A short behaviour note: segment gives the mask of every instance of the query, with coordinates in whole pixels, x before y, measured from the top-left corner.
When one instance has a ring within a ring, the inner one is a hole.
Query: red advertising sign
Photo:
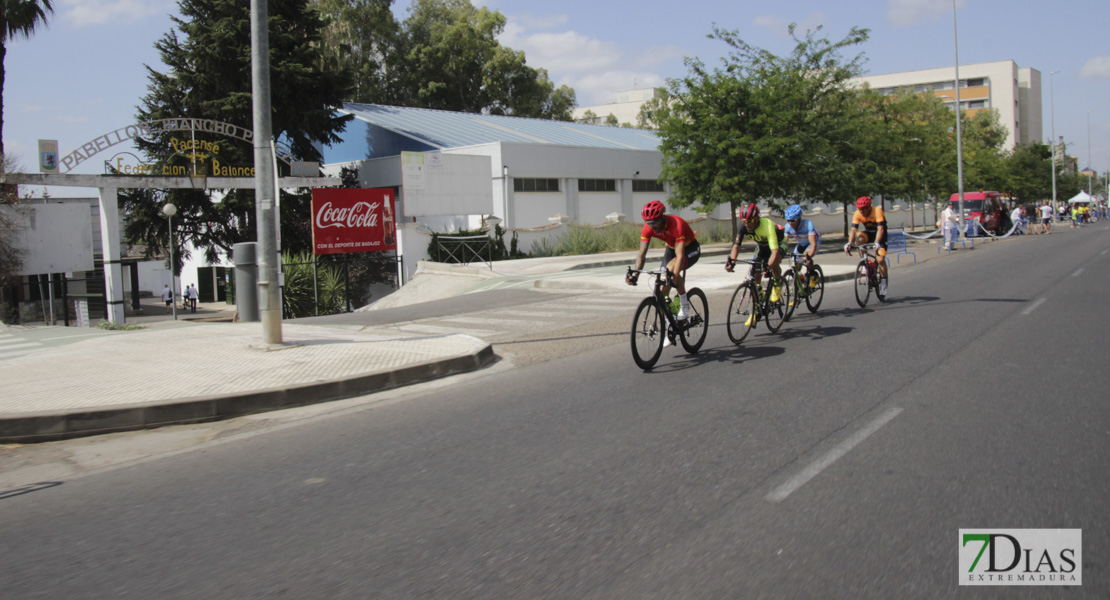
[[[314,254],[329,254],[392,250],[396,249],[396,239],[393,212],[393,189],[384,189],[313,188],[311,205],[313,221],[312,225]]]

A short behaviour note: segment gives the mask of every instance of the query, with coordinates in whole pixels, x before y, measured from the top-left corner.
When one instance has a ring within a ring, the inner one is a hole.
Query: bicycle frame
[[[636,270],[629,267],[628,273],[655,275],[652,293],[659,311],[665,318],[667,322],[667,333],[673,344],[675,336],[679,333],[679,328],[685,331],[686,325],[683,321],[678,321],[671,312],[667,296],[663,295],[662,289],[673,287],[672,274],[665,268],[650,270]]]

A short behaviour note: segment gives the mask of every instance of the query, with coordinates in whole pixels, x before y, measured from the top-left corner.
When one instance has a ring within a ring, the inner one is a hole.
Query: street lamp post
[[[1057,70],[1050,73],[1050,94],[1051,104],[1050,109],[1051,115],[1052,145],[1051,154],[1052,176],[1052,209],[1055,214],[1057,199],[1057,190],[1056,173],[1057,169],[1056,162],[1056,148],[1057,140],[1055,135],[1054,122],[1054,75],[1060,71]]]
[[[1093,198],[1093,178],[1094,174],[1093,161],[1093,157],[1091,153],[1090,116],[1091,112],[1089,109],[1087,115],[1088,143],[1088,172],[1089,184],[1088,195]]]
[[[176,296],[177,292],[175,271],[173,233],[172,217],[175,215],[177,210],[174,204],[168,203],[163,206],[162,211],[164,215],[168,218],[169,246],[169,265],[171,276],[171,306],[174,320],[177,320],[176,309]]]
[[[959,201],[959,211],[958,215],[959,237],[966,237],[964,218],[964,185],[962,155],[961,112],[960,103],[960,88],[958,46],[958,37],[956,11],[956,0],[953,0],[953,17],[955,64],[955,101],[956,123],[957,151],[958,187]]]

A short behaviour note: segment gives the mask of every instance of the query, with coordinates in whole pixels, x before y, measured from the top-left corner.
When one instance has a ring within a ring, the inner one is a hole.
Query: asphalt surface
[[[670,348],[651,374],[634,367],[627,349],[627,315],[595,320],[591,327],[614,335],[579,338],[577,351],[563,357],[456,379],[276,429],[218,439],[190,450],[53,482],[1,498],[0,586],[10,598],[257,598],[281,596],[347,598],[709,598],[1108,597],[1110,578],[1100,557],[1110,551],[1106,502],[1110,411],[1105,402],[1108,323],[1103,305],[1110,278],[1110,237],[1100,224],[1074,233],[993,243],[963,254],[894,272],[889,302],[857,308],[847,283],[831,285],[819,315],[800,315],[776,335],[760,331],[736,348],[717,325],[696,357]],[[1082,588],[959,588],[958,529],[973,528],[1082,528]],[[711,293],[711,311],[719,315],[728,293]]]

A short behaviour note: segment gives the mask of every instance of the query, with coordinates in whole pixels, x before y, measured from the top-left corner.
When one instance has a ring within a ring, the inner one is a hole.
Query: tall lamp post
[[[960,104],[960,85],[958,51],[958,37],[956,11],[956,0],[953,0],[953,17],[955,64],[955,101],[956,123],[957,151],[958,187],[959,203],[959,211],[958,215],[959,237],[966,238],[966,233],[964,219],[964,185],[962,155],[961,111]]]
[[[1050,91],[1051,107],[1050,105],[1052,138],[1051,137],[1052,147],[1051,153],[1052,175],[1052,205],[1053,211],[1055,214],[1057,201],[1056,164],[1056,139],[1054,125],[1054,75],[1060,71],[1057,70],[1050,73]]]
[[[168,219],[169,243],[169,251],[171,282],[171,304],[174,321],[177,319],[176,310],[176,298],[177,290],[176,283],[175,266],[173,248],[174,250],[172,217],[176,214],[177,210],[174,204],[168,203],[162,207],[162,212]]]
[[[1088,195],[1092,197],[1093,201],[1093,177],[1095,173],[1093,166],[1093,157],[1091,153],[1090,115],[1092,111],[1088,110],[1087,115],[1088,143],[1088,160],[1089,184]]]

